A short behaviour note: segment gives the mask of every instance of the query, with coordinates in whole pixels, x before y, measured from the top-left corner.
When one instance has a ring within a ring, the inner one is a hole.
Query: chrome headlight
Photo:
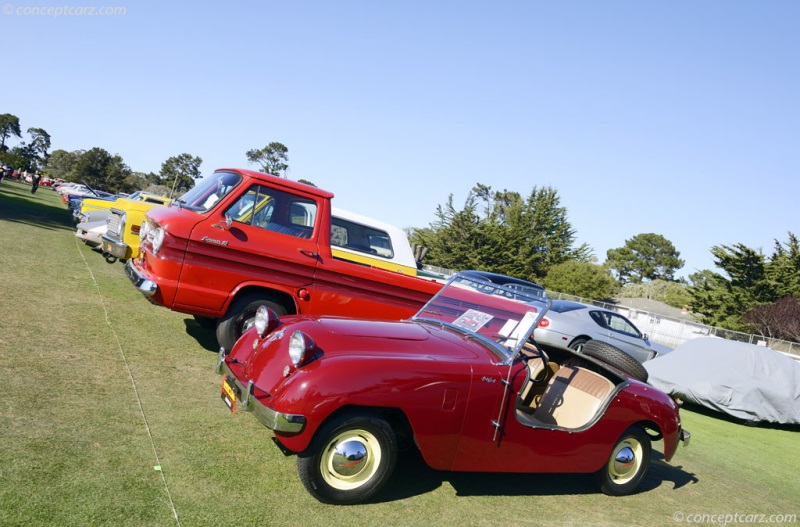
[[[289,353],[291,361],[294,367],[298,367],[303,361],[313,350],[315,345],[312,339],[302,331],[296,330],[291,335],[289,343]]]
[[[279,322],[278,316],[275,312],[264,305],[261,305],[257,310],[254,324],[259,337],[263,338],[267,334],[271,332],[278,326]]]

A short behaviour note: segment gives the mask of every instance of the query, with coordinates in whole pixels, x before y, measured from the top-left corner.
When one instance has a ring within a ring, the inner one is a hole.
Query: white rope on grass
[[[164,472],[161,468],[161,464],[154,440],[146,416],[138,390],[135,379],[130,368],[118,335],[109,317],[109,314],[104,299],[94,275],[78,243],[78,238],[75,237],[76,247],[83,260],[97,292],[101,302],[105,316],[106,323],[111,330],[117,345],[119,353],[122,359],[131,382],[133,391],[139,408],[143,423],[147,433],[156,463],[155,468],[159,471],[164,486],[168,501],[177,525],[180,527],[181,523],[178,516]]]

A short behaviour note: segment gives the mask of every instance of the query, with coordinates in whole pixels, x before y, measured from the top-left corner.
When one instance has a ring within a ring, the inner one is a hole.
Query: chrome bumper
[[[108,235],[102,235],[102,248],[104,253],[107,253],[119,259],[126,259],[128,256],[128,245],[108,237]]]
[[[225,354],[221,348],[217,369],[218,373],[235,385],[236,397],[240,404],[239,408],[252,413],[258,421],[268,428],[277,432],[290,433],[300,433],[305,425],[307,419],[303,415],[278,412],[266,406],[256,399],[254,395],[252,382],[245,386],[231,371],[224,360]]]
[[[136,267],[133,262],[133,260],[128,260],[124,266],[125,274],[136,288],[141,292],[147,296],[152,296],[158,291],[158,285],[154,282],[144,277]],[[103,245],[105,251],[105,237],[103,237]]]

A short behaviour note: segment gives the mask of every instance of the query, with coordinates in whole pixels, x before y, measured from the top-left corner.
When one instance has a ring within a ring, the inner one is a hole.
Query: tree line
[[[629,239],[620,247],[607,250],[605,264],[599,265],[592,249],[586,244],[576,245],[576,234],[555,189],[548,187],[534,187],[526,198],[514,191],[497,191],[479,182],[468,194],[463,207],[456,208],[451,194],[445,203],[437,206],[434,220],[429,227],[408,229],[411,243],[428,248],[426,263],[454,270],[477,269],[514,276],[539,283],[550,290],[597,300],[608,300],[618,296],[643,297],[662,301],[672,306],[690,309],[706,324],[739,331],[754,332],[767,337],[800,342],[800,248],[797,237],[790,232],[788,243],[777,242],[770,257],[741,244],[711,247],[719,272],[705,270],[690,275],[688,280],[675,278],[675,274],[685,263],[672,243],[663,236],[655,233],[641,233]]]
[[[112,154],[103,148],[95,147],[88,150],[69,151],[58,149],[51,152],[51,137],[43,128],[31,127],[26,130],[31,139],[24,142],[19,118],[12,114],[0,114],[0,159],[5,165],[32,173],[37,170],[45,176],[66,181],[84,182],[93,187],[114,193],[128,193],[143,189],[171,196],[180,196],[194,186],[196,180],[201,177],[202,158],[188,153],[183,153],[170,157],[163,162],[159,174],[134,171],[127,165],[119,154]],[[288,147],[278,142],[272,142],[260,149],[250,149],[245,155],[250,163],[258,165],[264,172],[282,177],[288,169]],[[15,138],[22,140],[11,148],[6,141]]]
[[[772,338],[800,341],[800,248],[797,237],[790,231],[787,243],[777,241],[770,256],[741,244],[711,247],[718,271],[704,270],[690,275],[687,280],[675,278],[675,272],[685,265],[678,250],[662,234],[640,233],[625,241],[622,246],[607,250],[605,263],[599,265],[591,247],[586,244],[576,245],[576,233],[555,188],[534,186],[527,196],[508,190],[499,191],[478,182],[469,192],[462,208],[455,207],[452,194],[436,209],[434,221],[427,227],[408,229],[410,242],[427,248],[426,263],[455,270],[477,269],[514,276],[539,283],[549,289],[586,298],[605,300],[618,296],[645,297],[692,310],[704,323],[738,331],[753,332]],[[13,167],[45,171],[47,175],[69,181],[85,181],[90,185],[113,193],[145,189],[177,196],[190,189],[199,177],[202,158],[184,153],[165,159],[158,174],[131,171],[120,156],[98,147],[74,151],[56,150],[50,153],[51,137],[43,128],[27,128],[30,139],[10,148],[6,140],[23,136],[18,117],[7,113],[0,116],[0,160]],[[280,142],[270,142],[264,147],[245,151],[246,159],[266,173],[282,177],[288,169],[288,148]]]

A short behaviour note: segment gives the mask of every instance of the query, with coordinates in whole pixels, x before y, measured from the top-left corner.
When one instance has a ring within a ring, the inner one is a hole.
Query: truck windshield
[[[209,210],[235,187],[240,183],[242,179],[241,175],[231,172],[219,171],[207,177],[200,179],[194,187],[180,198],[178,200],[179,204],[183,207],[199,212],[205,212]]]

